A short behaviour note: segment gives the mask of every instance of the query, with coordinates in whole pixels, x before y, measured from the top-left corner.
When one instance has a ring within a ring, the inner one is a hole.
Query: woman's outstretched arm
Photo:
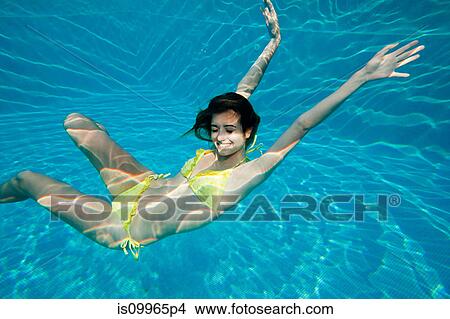
[[[259,158],[234,169],[229,182],[229,192],[233,194],[239,193],[246,194],[266,179],[273,170],[310,130],[316,126],[326,118],[334,111],[353,93],[359,88],[366,83],[373,80],[392,77],[408,77],[409,74],[396,72],[396,69],[421,57],[416,53],[424,49],[424,46],[419,46],[408,51],[407,50],[416,45],[419,41],[413,41],[393,52],[387,53],[399,44],[388,45],[378,52],[362,69],[358,71],[335,92],[330,95],[306,112],[300,115],[273,145],[268,151]]]
[[[239,83],[236,92],[248,99],[260,82],[265,71],[268,65],[279,45],[281,41],[281,37],[277,14],[270,0],[263,0],[266,6],[264,9],[260,8],[264,16],[271,39],[260,56],[258,58],[244,77]]]
[[[396,47],[398,43],[387,45],[377,53],[372,58],[363,68],[355,73],[336,91],[324,99],[312,108],[299,116],[287,130],[267,152],[279,152],[284,155],[306,135],[309,131],[320,123],[338,108],[343,102],[359,88],[369,81],[385,78],[398,77],[408,77],[409,74],[396,72],[396,69],[413,61],[421,56],[416,53],[424,49],[423,45],[417,47],[408,51],[407,50],[418,44],[417,39],[390,53],[387,52]]]

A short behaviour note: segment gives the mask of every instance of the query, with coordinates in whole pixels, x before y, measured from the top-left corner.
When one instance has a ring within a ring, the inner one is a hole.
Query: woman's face
[[[211,138],[220,156],[228,156],[233,154],[245,147],[245,141],[250,137],[251,131],[249,128],[244,135],[240,121],[240,115],[231,109],[221,113],[213,114],[211,124]]]

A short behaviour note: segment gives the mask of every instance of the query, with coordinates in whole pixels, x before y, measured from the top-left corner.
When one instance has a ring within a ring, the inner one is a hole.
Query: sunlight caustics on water
[[[170,237],[143,249],[139,262],[95,244],[62,222],[51,222],[48,212],[31,201],[1,205],[0,297],[7,298],[311,298],[448,298],[450,285],[449,258],[450,156],[449,35],[450,2],[425,0],[412,5],[402,1],[273,1],[281,22],[282,42],[258,89],[250,99],[262,119],[258,137],[267,149],[295,118],[335,90],[385,44],[419,39],[426,47],[418,61],[402,68],[412,77],[369,83],[352,96],[339,110],[307,136],[266,181],[235,209],[243,213],[257,194],[265,194],[278,214],[285,194],[307,194],[319,199],[330,194],[364,194],[367,204],[376,201],[376,194],[400,195],[401,205],[389,209],[387,221],[378,222],[376,213],[368,214],[363,222],[306,221],[299,217],[287,222],[215,222],[194,232]],[[160,173],[176,173],[197,148],[209,146],[205,142],[179,136],[191,127],[197,111],[216,95],[233,90],[270,39],[259,8],[263,1],[111,1],[103,3],[79,0],[44,3],[29,1],[4,1],[0,10],[0,182],[27,168],[67,182],[86,194],[108,194],[95,170],[69,138],[61,125],[69,112],[83,113],[103,124],[114,139],[146,166]],[[335,212],[345,211],[344,206],[335,205]]]

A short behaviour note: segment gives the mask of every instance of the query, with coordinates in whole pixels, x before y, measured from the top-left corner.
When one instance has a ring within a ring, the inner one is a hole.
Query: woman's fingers
[[[415,40],[407,44],[393,52],[391,53],[395,56],[402,54],[405,51],[415,45],[420,41],[417,40]]]
[[[267,14],[263,8],[261,6],[260,9],[264,17],[265,21],[267,27],[269,27],[269,20]]]
[[[275,10],[273,6],[273,5],[270,0],[264,0],[264,2],[269,8],[271,13],[275,12]]]
[[[412,50],[406,52],[402,54],[397,57],[397,61],[400,61],[405,59],[412,55],[413,55],[422,50],[426,47],[422,45]]]
[[[394,72],[390,75],[388,76],[391,77],[404,77],[402,78],[408,77],[411,75],[407,73],[402,73]]]
[[[273,5],[270,0],[263,0],[266,6],[265,9],[266,14],[271,17],[273,18],[277,18],[276,12],[273,6]]]
[[[396,68],[398,68],[411,62],[419,58],[420,56],[421,55],[418,54],[414,55],[402,61],[397,63]]]
[[[279,28],[277,15],[275,10],[270,0],[263,0],[265,7],[260,7],[260,9],[265,19],[269,32],[270,33],[272,37],[280,37],[280,32]]]
[[[260,7],[260,9],[265,18],[268,18],[269,14],[270,16],[268,8],[264,8]]]
[[[378,52],[377,52],[375,56],[380,56],[384,55],[388,51],[393,48],[397,46],[400,43],[395,43],[387,45],[385,47]]]

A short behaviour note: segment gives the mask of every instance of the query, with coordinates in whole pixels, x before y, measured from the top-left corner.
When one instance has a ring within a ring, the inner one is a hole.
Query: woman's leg
[[[98,171],[107,188],[113,197],[143,181],[145,177],[154,173],[138,162],[134,157],[124,150],[115,142],[110,137],[103,126],[89,118],[79,113],[72,113],[65,118],[64,126],[67,132],[77,147],[83,152]]]
[[[42,206],[89,238],[104,246],[111,248],[117,248],[119,241],[126,236],[120,222],[120,216],[116,217],[111,215],[112,210],[109,202],[92,196],[85,195],[67,184],[48,177],[44,175],[29,171],[25,171],[18,174],[8,181],[0,185],[0,203],[4,203],[25,200],[29,198],[33,199]]]

